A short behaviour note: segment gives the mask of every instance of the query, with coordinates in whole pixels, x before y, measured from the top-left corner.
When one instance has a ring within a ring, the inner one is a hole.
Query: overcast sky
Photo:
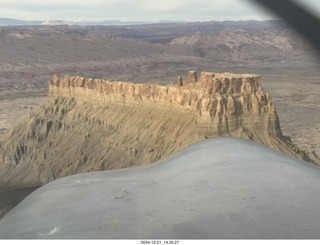
[[[76,20],[95,21],[110,20],[133,21],[153,21],[155,22],[163,20],[170,21],[199,21],[222,20],[248,20],[252,19],[259,20],[274,19],[274,17],[260,9],[247,0],[0,0],[0,18],[11,18],[29,20]],[[320,0],[298,0],[311,6],[315,13],[320,14]]]

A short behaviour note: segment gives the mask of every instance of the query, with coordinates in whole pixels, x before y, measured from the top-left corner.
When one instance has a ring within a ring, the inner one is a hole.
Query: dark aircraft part
[[[315,16],[306,9],[297,3],[291,0],[250,0],[257,3],[263,6],[268,9],[272,12],[280,17],[292,27],[320,51],[320,22],[319,18]]]

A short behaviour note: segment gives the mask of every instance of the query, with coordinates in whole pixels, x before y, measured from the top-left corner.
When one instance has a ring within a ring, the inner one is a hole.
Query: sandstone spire
[[[196,83],[197,81],[197,75],[196,71],[189,71],[188,74],[188,82],[191,83]]]

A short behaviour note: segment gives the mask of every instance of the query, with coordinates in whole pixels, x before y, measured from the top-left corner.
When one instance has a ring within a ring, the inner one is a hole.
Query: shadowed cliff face
[[[12,187],[41,185],[60,177],[83,172],[130,167],[136,165],[146,164],[167,156],[193,143],[209,137],[230,136],[248,138],[297,157],[301,159],[319,164],[319,160],[314,154],[296,147],[289,138],[282,135],[277,113],[269,95],[263,92],[259,75],[218,74],[202,72],[198,80],[196,72],[189,72],[187,81],[183,81],[182,77],[178,77],[177,85],[137,84],[126,82],[113,82],[97,79],[89,79],[67,76],[63,78],[55,76],[49,82],[48,101],[24,117],[0,139],[0,176],[1,186]]]

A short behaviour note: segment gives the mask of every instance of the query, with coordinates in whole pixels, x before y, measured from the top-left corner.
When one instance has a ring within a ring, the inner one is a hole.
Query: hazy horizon
[[[64,20],[65,21],[88,21],[92,22],[109,21],[115,20],[125,22],[152,22],[169,21],[173,22],[182,21],[190,22],[199,21],[250,20],[264,20],[277,19],[276,17],[260,8],[248,0],[218,0],[214,1],[204,0],[167,0],[163,1],[145,0],[134,1],[130,0],[94,0],[90,1],[82,0],[50,0],[44,2],[40,0],[18,0],[14,1],[8,0],[0,0],[1,5],[0,14],[0,18],[9,18],[21,20],[32,21]],[[304,1],[300,0],[299,2],[309,7],[316,14],[320,14],[320,1],[314,0],[308,0]]]
[[[69,26],[76,25],[83,26],[100,25],[104,26],[112,25],[116,26],[137,25],[162,24],[166,24],[193,23],[219,22],[227,22],[250,21],[272,21],[278,19],[272,19],[258,20],[254,19],[242,20],[219,20],[193,21],[171,20],[149,21],[124,21],[113,19],[108,19],[99,21],[81,20],[73,20],[75,21],[69,20],[60,19],[40,20],[30,20],[11,18],[0,18],[0,26],[8,26],[31,25],[71,25]]]

